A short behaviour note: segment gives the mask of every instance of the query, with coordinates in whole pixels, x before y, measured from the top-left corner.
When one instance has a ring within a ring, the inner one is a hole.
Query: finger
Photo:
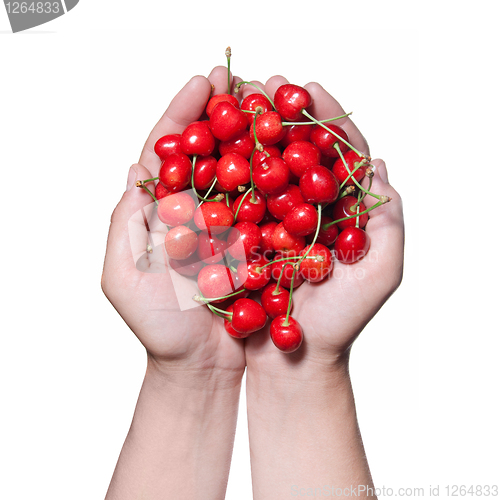
[[[322,86],[315,82],[310,82],[303,87],[310,93],[313,101],[309,109],[308,107],[308,112],[317,119],[320,120],[332,118],[346,113],[341,106]],[[349,117],[336,120],[333,123],[344,129],[347,134],[351,144],[363,153],[369,154],[369,147],[366,140]]]
[[[258,93],[262,93],[260,89],[265,91],[265,85],[259,81],[254,80],[250,82],[253,85],[247,84],[243,85],[239,94],[241,94],[243,99],[252,94]]]
[[[277,89],[281,86],[286,84],[289,83],[287,79],[280,75],[275,75],[267,80],[265,87],[265,90],[269,97],[273,100]]]
[[[386,165],[383,160],[377,159],[372,162],[375,168],[375,172],[370,191],[377,194],[389,196],[392,200],[376,208],[370,212],[370,217],[366,229],[371,241],[371,247],[366,257],[378,268],[384,269],[380,262],[391,263],[391,269],[395,279],[400,278],[403,264],[404,234],[404,226],[402,202],[401,197],[398,193],[388,182]],[[367,208],[371,207],[379,200],[367,194],[363,202]],[[365,178],[361,184],[367,189],[369,180]]]
[[[147,258],[148,232],[146,227],[145,220],[151,219],[151,214],[154,210],[154,204],[149,194],[144,189],[134,186],[137,180],[150,178],[151,174],[145,167],[139,164],[135,164],[130,169],[127,185],[127,189],[112,214],[105,260],[105,269],[111,273],[119,273],[130,272],[136,268],[136,261],[141,266],[147,266]],[[154,184],[149,182],[148,187]]]
[[[211,89],[211,85],[209,80],[202,76],[194,76],[173,99],[168,108],[153,129],[148,138],[142,152],[139,163],[144,166],[151,172],[152,176],[157,176],[159,170],[161,165],[161,161],[154,151],[154,146],[157,140],[165,135],[181,133],[192,122],[198,120],[202,114],[210,95]]]
[[[231,94],[236,97],[236,98],[240,104],[243,99],[242,93],[241,92],[235,93],[236,85],[242,81],[242,80],[240,77],[236,76],[233,77],[231,88]]]
[[[228,92],[228,72],[227,67],[221,66],[216,66],[211,72],[207,78],[214,87],[212,95],[227,94]],[[232,76],[230,73],[230,78],[232,82]]]

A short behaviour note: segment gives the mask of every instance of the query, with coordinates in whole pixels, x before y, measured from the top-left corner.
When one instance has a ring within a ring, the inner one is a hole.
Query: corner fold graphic
[[[72,9],[78,4],[79,0],[55,0],[40,2],[33,0],[29,0],[25,2],[13,2],[10,0],[4,0],[4,4],[13,33],[15,33],[33,28],[49,22],[63,15],[67,12]]]

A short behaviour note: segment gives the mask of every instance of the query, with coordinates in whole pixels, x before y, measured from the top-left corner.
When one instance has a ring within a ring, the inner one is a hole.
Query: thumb
[[[135,164],[130,167],[127,182],[126,190],[112,214],[104,266],[105,272],[129,272],[136,267],[136,263],[140,256],[145,253],[148,242],[148,233],[146,222],[154,207],[154,201],[145,189],[136,186],[137,181],[151,178],[151,174],[142,164]],[[154,194],[154,183],[150,182],[146,185]]]

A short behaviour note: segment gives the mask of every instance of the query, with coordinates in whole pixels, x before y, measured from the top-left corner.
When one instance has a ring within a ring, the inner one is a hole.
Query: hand
[[[227,68],[217,66],[207,78],[198,75],[191,79],[173,100],[163,116],[154,128],[146,142],[138,164],[131,167],[127,189],[112,215],[102,281],[102,288],[107,297],[147,350],[149,361],[159,367],[173,367],[177,370],[217,370],[241,380],[245,365],[244,348],[242,342],[231,337],[225,331],[221,320],[203,306],[181,312],[169,273],[165,268],[163,242],[165,231],[159,226],[148,234],[142,217],[137,218],[133,228],[134,247],[139,243],[140,253],[134,256],[131,250],[129,230],[129,221],[134,214],[153,203],[151,197],[142,189],[135,187],[136,180],[143,180],[157,176],[161,163],[154,151],[154,145],[159,138],[167,134],[181,133],[187,125],[200,117],[210,96],[212,84],[214,88],[214,94],[227,92]],[[150,254],[144,252],[149,241],[158,242]],[[235,77],[233,85],[239,81]]]
[[[294,291],[292,315],[302,326],[304,333],[304,342],[296,353],[284,355],[273,345],[268,333],[257,333],[247,338],[245,349],[248,368],[260,372],[272,371],[277,375],[288,366],[299,363],[305,367],[319,363],[326,366],[347,360],[350,346],[365,326],[399,285],[402,279],[404,234],[401,198],[387,180],[387,172],[383,160],[374,160],[372,164],[376,167],[371,192],[391,197],[392,201],[371,211],[366,229],[371,239],[371,247],[365,258],[351,266],[335,261],[334,271],[327,280],[316,284],[306,282]],[[305,86],[314,100],[310,113],[318,119],[325,119],[344,114],[344,110],[318,83],[311,83]],[[365,139],[348,117],[336,122],[345,129],[353,145],[362,152],[370,153]],[[281,76],[274,76],[264,86],[259,82],[253,82],[265,91],[272,98],[278,87],[289,82]],[[372,207],[377,200],[367,194],[364,203],[367,208]],[[243,89],[243,98],[257,90],[249,86]],[[368,179],[364,179],[363,184],[367,188]]]

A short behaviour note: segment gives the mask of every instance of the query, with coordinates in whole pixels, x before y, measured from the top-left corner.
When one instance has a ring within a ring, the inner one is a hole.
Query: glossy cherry
[[[193,180],[194,188],[198,190],[205,190],[209,188],[212,184],[216,175],[216,171],[217,161],[213,156],[202,156],[197,158],[195,165],[194,172]]]
[[[271,195],[281,193],[285,190],[289,183],[289,169],[285,161],[280,158],[270,157],[263,160],[253,168],[252,177],[254,184],[262,193]]]
[[[177,193],[174,193],[159,200],[157,211],[157,215],[161,222],[170,226],[178,226],[187,223],[192,219],[195,212],[195,204],[193,198],[186,192],[181,192]]]
[[[305,202],[317,204],[324,204],[333,202],[338,196],[339,192],[339,186],[334,174],[325,167],[318,165],[309,168],[300,178],[299,186]]]
[[[219,151],[222,156],[231,153],[237,153],[244,157],[247,161],[251,155],[255,145],[253,138],[248,132],[249,131],[245,130],[232,139],[225,141],[220,142],[219,147]]]
[[[299,270],[300,275],[310,282],[319,282],[326,278],[333,268],[333,260],[331,252],[327,247],[321,244],[315,243],[312,247],[307,255],[307,258],[301,262]],[[299,254],[302,256],[306,253],[310,246],[308,246]]]
[[[339,230],[336,223],[326,228],[324,228],[325,225],[333,222],[333,218],[326,216],[321,216],[320,230],[316,242],[322,244],[326,246],[332,245],[335,241],[338,235]],[[308,240],[308,243],[312,243],[313,235],[311,235],[305,239]]]
[[[230,192],[234,190],[239,186],[244,185],[250,182],[250,166],[248,161],[244,157],[237,153],[228,153],[220,158],[217,164],[216,174],[218,182],[224,190]]]
[[[358,211],[355,207],[357,200],[354,196],[345,196],[337,201],[334,206],[332,212],[332,217],[336,220],[355,215]],[[337,223],[339,230],[342,230],[348,227],[356,225],[357,216]],[[368,220],[368,213],[359,216],[359,227],[363,229],[366,225]],[[362,201],[359,205],[359,212],[363,212],[366,208]]]
[[[350,148],[345,143],[341,141],[334,135],[329,132],[319,125],[314,125],[310,138],[311,142],[318,147],[323,155],[335,158],[339,157],[338,151],[334,148],[334,144],[338,142],[340,149],[343,153]],[[329,123],[324,125],[346,141],[348,141],[348,136],[344,130],[336,125]]]
[[[339,235],[334,245],[334,252],[336,259],[345,264],[351,264],[359,260],[365,256],[368,251],[370,244],[370,236],[362,229],[354,227],[346,227]]]
[[[231,228],[227,239],[228,251],[232,257],[238,260],[245,260],[253,257],[258,254],[262,237],[260,229],[257,224],[250,222],[239,222]]]
[[[272,105],[268,99],[264,95],[260,93],[249,94],[242,102],[241,105],[241,110],[254,111],[260,106],[262,108],[263,112],[272,111],[273,109]],[[246,113],[249,125],[252,125],[254,118],[254,113]]]
[[[180,225],[169,230],[165,237],[165,249],[169,257],[176,260],[183,260],[189,258],[196,251],[198,244],[198,238],[197,234],[186,226]]]
[[[197,254],[200,260],[207,264],[215,264],[221,261],[224,257],[224,253],[227,249],[227,241],[218,238],[214,235],[209,236],[205,231],[201,231],[198,236],[198,245]]]
[[[174,153],[181,153],[181,134],[169,134],[162,137],[155,143],[154,150],[159,157],[162,161],[168,156]]]
[[[271,338],[275,346],[282,352],[289,353],[296,351],[302,343],[303,339],[303,332],[301,326],[294,318],[290,317],[286,321],[286,314],[282,314],[274,319],[271,324],[270,331]]]
[[[282,221],[282,223],[278,224],[273,232],[272,241],[275,251],[280,252],[283,257],[288,257],[296,255],[305,247],[306,242],[304,236],[295,236],[287,232]]]
[[[232,325],[233,304],[229,305],[226,309],[225,307],[226,312],[231,313],[231,316],[228,316],[224,318],[224,327],[227,333],[231,336],[238,339],[243,338],[247,337],[246,336],[245,334],[241,334],[235,330],[234,329]]]
[[[309,141],[313,125],[290,125],[285,127],[285,134],[283,138],[280,142],[280,145],[285,148],[294,142],[299,141]]]
[[[222,141],[227,141],[235,137],[246,129],[248,125],[247,117],[244,112],[237,108],[232,104],[226,101],[221,101],[213,109],[210,116],[210,128],[214,136]]]
[[[159,200],[171,194],[172,194],[171,191],[164,186],[159,182],[158,182],[155,187],[155,196],[157,200]]]
[[[248,290],[254,291],[262,288],[267,285],[271,278],[272,269],[271,265],[263,267],[270,262],[262,255],[258,255],[248,262],[241,262],[237,268],[237,275],[240,282],[244,283],[244,287]]]
[[[275,252],[272,242],[273,233],[278,223],[273,221],[271,221],[260,225],[261,233],[262,237],[260,253],[265,256],[269,259]]]
[[[294,236],[306,236],[315,232],[317,228],[318,220],[318,215],[314,206],[307,203],[303,203],[296,206],[288,212],[283,222],[284,227],[288,233]]]
[[[258,141],[263,145],[272,145],[277,143],[285,136],[285,131],[282,125],[282,119],[279,113],[272,111],[268,111],[258,116],[255,123],[255,128]],[[253,123],[250,132],[253,135]]]
[[[285,84],[278,88],[274,96],[274,102],[276,109],[285,120],[291,121],[295,121],[302,117],[302,110],[310,106],[312,102],[312,99],[308,91],[302,87],[292,84]]]
[[[206,121],[197,121],[188,125],[181,135],[181,149],[184,154],[189,155],[200,155],[207,156],[211,154],[215,147],[215,139]]]
[[[304,141],[296,141],[289,145],[283,152],[282,158],[286,163],[293,174],[300,178],[308,168],[320,164],[321,154],[318,148],[310,142]]]
[[[256,150],[253,156],[252,160],[254,168],[256,166],[264,160],[270,157],[274,157],[281,158],[281,150],[276,146],[272,145],[268,145],[263,147],[263,152]]]
[[[205,202],[197,208],[194,214],[194,221],[197,227],[202,230],[207,231],[209,235],[215,235],[220,234],[227,230],[233,224],[234,218],[232,211],[226,204],[225,202]]]
[[[219,94],[212,97],[208,102],[206,106],[206,113],[209,119],[215,106],[221,102],[228,102],[234,106],[235,108],[239,108],[239,103],[236,97],[230,94]]]
[[[232,318],[231,322],[234,330],[239,333],[246,336],[254,332],[259,330],[265,326],[267,319],[266,313],[262,306],[255,301],[247,298],[243,298],[235,301],[233,305]]]
[[[255,199],[253,202],[251,193],[240,195],[235,201],[233,205],[233,213],[237,213],[236,222],[252,222],[257,224],[261,222],[266,212],[266,208],[267,206],[265,196],[258,191],[255,191]]]
[[[182,153],[174,153],[170,155],[163,161],[159,171],[159,181],[172,192],[177,192],[182,190],[189,184],[192,170],[192,165],[188,156]]]
[[[264,288],[261,297],[261,304],[269,317],[273,319],[286,313],[288,309],[290,292],[280,285],[277,287],[275,283],[271,283]]]
[[[290,184],[283,192],[276,195],[269,195],[267,198],[267,206],[268,210],[272,216],[279,220],[283,220],[291,209],[295,206],[301,203],[304,203],[304,198],[298,186]]]
[[[207,265],[199,272],[197,281],[199,289],[205,298],[209,299],[221,297],[233,293],[235,290],[234,278],[229,268],[221,264]],[[221,300],[213,302],[223,302]]]
[[[344,159],[349,169],[356,181],[360,182],[365,175],[368,163],[355,152],[352,150],[348,150],[344,155]],[[333,165],[332,170],[340,185],[349,177],[349,173],[346,168],[341,158],[338,158]],[[354,181],[351,176],[347,181],[345,185],[355,185]]]
[[[278,281],[283,267],[285,268],[281,278],[280,285],[285,288],[290,289],[291,285],[291,281],[294,273],[293,262],[297,261],[280,261],[278,262],[274,262],[271,267],[271,276],[273,280]],[[301,285],[304,281],[304,278],[296,271],[293,284],[294,289]],[[274,258],[275,261],[283,257],[282,255],[276,254]]]

